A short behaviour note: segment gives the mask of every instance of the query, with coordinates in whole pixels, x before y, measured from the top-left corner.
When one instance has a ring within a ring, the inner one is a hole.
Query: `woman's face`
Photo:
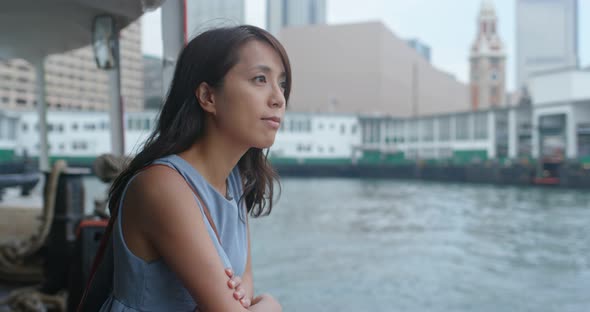
[[[274,142],[276,134],[284,117],[286,102],[284,95],[284,88],[286,84],[286,74],[279,54],[267,43],[257,40],[250,40],[241,46],[238,55],[238,63],[230,69],[224,78],[222,86],[214,91],[215,105],[215,113],[213,117],[215,126],[222,135],[229,138],[237,144],[241,145],[245,148],[266,148],[271,146]]]

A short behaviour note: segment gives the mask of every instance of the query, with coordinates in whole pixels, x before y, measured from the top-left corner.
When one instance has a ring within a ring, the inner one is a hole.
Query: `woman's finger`
[[[240,300],[244,298],[245,294],[245,292],[243,288],[239,287],[235,289],[236,290],[233,295],[236,300]]]
[[[227,274],[229,278],[230,276],[230,278],[233,277],[233,270],[230,268],[226,268],[225,270],[226,276]]]
[[[235,276],[232,278],[229,279],[231,280],[228,280],[227,284],[229,288],[234,289],[241,285],[241,278],[239,276]]]
[[[245,298],[243,299],[241,299],[240,302],[244,308],[249,308],[251,303],[250,300],[251,299]]]

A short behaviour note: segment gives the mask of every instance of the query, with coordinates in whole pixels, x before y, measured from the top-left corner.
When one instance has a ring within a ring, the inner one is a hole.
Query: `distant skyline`
[[[327,0],[327,20],[329,24],[353,23],[371,21],[381,21],[397,36],[405,39],[416,38],[431,47],[431,58],[433,66],[450,73],[465,84],[468,80],[469,61],[468,63],[470,47],[476,35],[476,22],[480,7],[481,0],[449,0],[443,1],[421,0],[365,0],[360,7],[357,0]],[[514,0],[494,0],[494,4],[498,18],[498,32],[506,48],[507,56],[507,89],[513,92],[515,83],[515,12],[516,6]],[[145,54],[162,56],[161,26],[160,9],[146,14],[143,18],[142,49]],[[584,67],[590,66],[590,0],[581,0],[578,5],[579,53],[580,64]],[[246,0],[245,7],[246,23],[262,27],[266,26],[266,0]]]

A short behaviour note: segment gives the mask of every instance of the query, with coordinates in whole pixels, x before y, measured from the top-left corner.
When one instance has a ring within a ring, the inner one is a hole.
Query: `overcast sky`
[[[401,38],[417,38],[431,47],[431,58],[434,66],[451,73],[465,83],[468,79],[468,64],[469,48],[475,37],[476,31],[476,21],[480,5],[480,0],[362,0],[327,0],[327,23],[334,24],[379,20],[386,24],[391,31]],[[507,54],[507,85],[509,90],[513,90],[515,82],[515,0],[495,0],[499,34],[505,45]],[[143,16],[142,50],[146,54],[161,56],[162,51],[160,10],[156,10]],[[590,66],[590,0],[579,0],[579,54],[582,66]],[[266,0],[246,0],[246,23],[265,27]]]

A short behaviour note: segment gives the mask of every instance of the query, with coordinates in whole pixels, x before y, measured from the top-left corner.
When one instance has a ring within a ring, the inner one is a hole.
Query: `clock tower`
[[[505,67],[506,57],[504,46],[499,37],[497,31],[497,16],[493,5],[490,0],[483,0],[481,6],[477,22],[477,32],[476,37],[471,47],[470,60],[470,97],[472,110],[477,110],[503,106],[505,98]]]

